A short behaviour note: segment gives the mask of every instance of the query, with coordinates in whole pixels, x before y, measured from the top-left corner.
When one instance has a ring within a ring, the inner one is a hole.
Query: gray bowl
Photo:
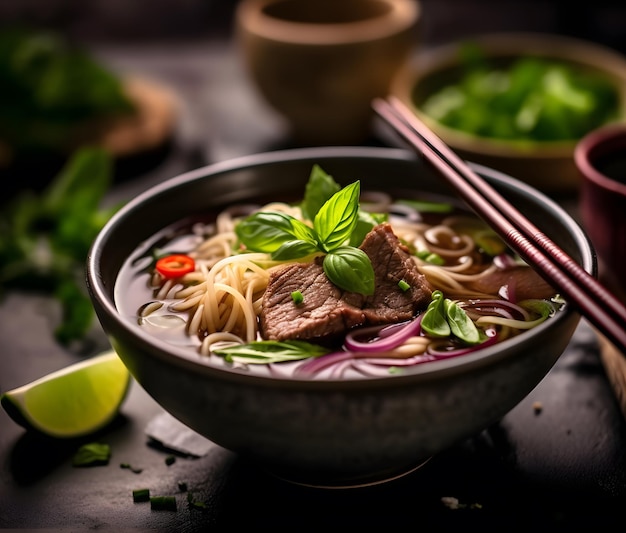
[[[87,283],[96,312],[114,347],[138,383],[173,416],[217,444],[252,459],[282,477],[299,483],[327,486],[346,486],[373,483],[409,472],[432,456],[490,426],[518,404],[542,379],[564,351],[581,317],[570,307],[527,333],[467,356],[419,365],[406,374],[353,380],[304,380],[261,376],[214,365],[192,351],[170,345],[150,335],[118,311],[113,297],[116,279],[124,261],[140,244],[163,228],[186,217],[229,204],[286,193],[300,197],[314,162],[345,184],[360,178],[363,188],[421,190],[452,194],[411,152],[388,148],[333,147],[296,149],[249,156],[208,166],[174,178],[134,198],[111,219],[94,242],[87,264]],[[589,272],[596,275],[595,253],[582,229],[562,208],[537,190],[493,170],[475,164],[474,168]]]

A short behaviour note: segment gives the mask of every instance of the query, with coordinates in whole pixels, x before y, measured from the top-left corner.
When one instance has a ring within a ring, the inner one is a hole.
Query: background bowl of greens
[[[508,173],[544,191],[573,191],[579,186],[579,176],[573,162],[573,152],[576,142],[590,131],[606,123],[626,121],[626,58],[618,52],[590,42],[558,35],[535,33],[504,33],[480,35],[438,47],[419,55],[411,65],[396,77],[392,92],[401,99],[449,145],[464,158]]]
[[[394,353],[396,344],[416,335],[421,322],[410,319],[383,333],[363,331],[364,339],[344,337],[349,353],[325,344],[310,345],[316,340],[239,343],[205,353],[203,348],[214,334],[196,336],[196,313],[180,308],[190,321],[183,323],[174,300],[178,283],[191,282],[182,291],[198,304],[194,290],[208,291],[202,305],[211,309],[211,292],[225,290],[225,277],[198,283],[187,253],[189,243],[204,239],[204,228],[220,227],[225,215],[254,213],[235,225],[238,237],[229,249],[235,252],[217,263],[224,267],[240,260],[258,261],[245,275],[255,276],[268,259],[254,251],[256,244],[281,246],[273,254],[309,253],[322,241],[330,258],[328,280],[323,280],[316,262],[289,264],[295,278],[302,272],[318,272],[311,286],[298,282],[280,303],[282,311],[295,314],[293,320],[280,322],[271,303],[263,327],[279,336],[308,314],[315,315],[317,295],[333,285],[342,286],[342,258],[347,262],[348,282],[361,282],[367,275],[350,276],[350,260],[360,255],[343,240],[360,232],[361,224],[371,227],[366,235],[389,236],[385,224],[361,212],[362,206],[383,203],[388,194],[398,199],[393,222],[419,223],[416,205],[426,216],[449,217],[456,201],[453,192],[411,152],[399,149],[364,147],[315,147],[256,154],[218,163],[183,174],[146,191],[118,210],[93,242],[87,263],[87,285],[97,315],[113,346],[139,384],[172,415],[202,435],[293,482],[319,486],[352,486],[381,482],[413,470],[432,456],[488,427],[515,406],[544,378],[566,347],[581,317],[564,301],[514,337],[480,337],[478,343],[438,349],[433,360],[429,355],[379,360]],[[501,173],[478,165],[474,167],[589,273],[595,273],[594,253],[582,229],[565,211],[543,193]],[[374,289],[386,309],[407,297],[411,302],[420,277],[394,279],[386,275]],[[505,276],[495,283],[516,287],[507,281],[519,265],[505,258],[487,228],[469,225],[469,232],[482,239],[481,250],[496,245],[488,255],[498,258]],[[288,215],[269,215],[249,208],[279,201],[291,204],[291,209],[317,212],[312,227],[294,222]],[[422,270],[439,271],[436,254],[409,252],[408,243],[401,256],[423,261]],[[149,287],[154,265],[170,285],[154,294]],[[351,217],[356,226],[347,233],[324,235],[324,228],[339,216],[343,222],[332,225],[341,232]],[[229,324],[234,315],[218,305],[226,298],[218,296],[217,309],[209,313],[210,321],[222,316]],[[347,355],[349,363],[369,365],[362,375],[343,374]],[[379,253],[373,250],[383,264],[395,262],[397,251]],[[361,185],[361,207],[354,209],[354,195],[356,182]],[[440,303],[460,319],[464,315],[449,302],[436,299]],[[356,302],[358,289],[347,288],[342,296]],[[211,232],[206,250],[215,250],[215,238],[225,234]],[[460,241],[442,236],[440,243],[450,241],[465,249],[466,236]],[[284,234],[293,230],[299,238],[283,240]],[[175,275],[159,270],[160,259]],[[261,298],[271,300],[269,284]],[[421,203],[404,202],[411,198],[423,198]],[[208,227],[200,222],[212,213]],[[429,328],[438,322],[436,310]],[[523,298],[518,284],[516,302]],[[331,316],[337,307],[324,307]],[[292,275],[276,278],[290,282]],[[476,257],[466,265],[478,265]]]

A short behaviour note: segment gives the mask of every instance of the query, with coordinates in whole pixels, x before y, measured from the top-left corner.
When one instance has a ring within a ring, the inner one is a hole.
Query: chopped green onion
[[[298,290],[291,292],[291,296],[293,301],[296,305],[302,304],[304,300],[302,293]]]
[[[176,511],[177,507],[176,498],[173,496],[158,496],[154,497],[150,497],[151,510],[163,510]]]
[[[149,489],[145,488],[141,489],[139,489],[133,490],[132,495],[133,493],[133,501],[136,502],[145,502],[150,501],[150,493]]]
[[[120,466],[120,468],[124,469],[128,469],[137,474],[141,473],[143,469],[139,468],[135,468],[130,465],[131,464],[125,463],[121,463]]]
[[[438,254],[431,252],[428,250],[421,250],[414,253],[417,257],[431,264],[442,266],[445,262],[444,259]]]
[[[165,464],[169,466],[175,463],[176,459],[177,458],[173,455],[168,455],[165,459]]]
[[[410,289],[410,285],[404,280],[400,280],[398,283],[398,287],[403,291],[405,292]]]

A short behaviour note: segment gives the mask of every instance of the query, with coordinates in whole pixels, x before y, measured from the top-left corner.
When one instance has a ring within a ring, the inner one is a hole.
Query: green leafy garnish
[[[446,314],[446,318],[450,326],[452,334],[463,341],[467,344],[477,344],[481,342],[481,338],[480,333],[476,326],[463,309],[456,303],[449,299],[444,299],[444,305]]]
[[[111,456],[111,450],[108,444],[94,442],[85,444],[79,447],[72,460],[72,465],[75,467],[102,466],[108,464]]]
[[[287,214],[261,212],[255,213],[240,222],[236,227],[236,233],[240,242],[250,251],[270,253],[274,260],[283,261],[301,259],[313,254],[324,254],[323,268],[330,281],[344,290],[369,295],[374,293],[374,271],[368,256],[361,250],[348,244],[359,221],[359,204],[360,182],[356,181],[335,193],[323,203],[313,218],[312,227]],[[312,199],[308,210],[315,204]]]
[[[76,140],[76,126],[89,120],[134,112],[134,106],[128,98],[118,77],[59,33],[27,29],[5,28],[0,33],[0,84],[2,91],[0,102],[0,138],[15,151],[20,153],[63,152]]]
[[[339,184],[317,164],[314,164],[306,186],[304,198],[301,204],[302,213],[305,219],[312,221],[324,203],[342,188]]]
[[[444,298],[442,291],[433,291],[431,300],[423,316],[421,324],[422,329],[429,335],[437,337],[447,337],[451,334],[451,330],[445,315]]]
[[[10,288],[18,288],[43,291],[57,298],[62,307],[63,318],[55,333],[57,340],[64,344],[83,337],[89,327],[94,315],[84,282],[84,266],[89,249],[98,232],[117,208],[102,209],[99,205],[112,180],[112,161],[108,152],[100,149],[85,148],[75,154],[45,190],[39,195],[26,191],[0,214],[0,290],[4,291]]]
[[[459,79],[442,87],[430,96],[420,105],[426,114],[446,126],[482,137],[518,141],[554,141],[579,139],[587,132],[617,118],[619,111],[619,91],[608,77],[571,63],[527,55],[504,66],[491,64],[479,46],[469,42],[464,52],[463,71]]]
[[[451,300],[444,297],[441,291],[435,290],[432,294],[432,299],[423,316],[421,325],[423,330],[431,336],[443,338],[453,335],[465,343],[470,345],[482,342],[482,337],[479,330],[463,309],[457,304]]]
[[[287,341],[254,341],[248,344],[236,345],[214,349],[213,353],[223,356],[226,362],[248,364],[265,364],[300,360],[320,356],[326,354],[329,350],[320,346],[305,341],[293,340]]]

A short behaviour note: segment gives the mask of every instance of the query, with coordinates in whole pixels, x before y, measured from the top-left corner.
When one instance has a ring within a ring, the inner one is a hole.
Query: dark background
[[[0,4],[0,19],[2,23],[21,21],[58,28],[81,40],[106,42],[159,41],[205,39],[229,33],[237,0],[4,0]],[[567,1],[517,0],[421,0],[422,12],[422,41],[426,44],[435,44],[455,38],[488,31],[540,31],[560,33],[596,41],[626,52],[626,5],[623,1],[609,0],[582,3]]]

